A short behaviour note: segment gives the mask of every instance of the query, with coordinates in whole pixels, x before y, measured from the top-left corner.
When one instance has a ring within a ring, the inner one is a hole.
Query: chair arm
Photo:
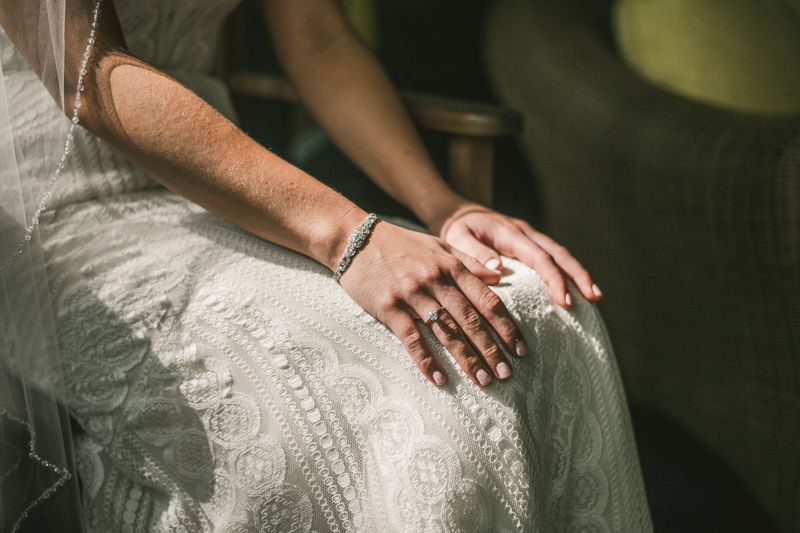
[[[510,108],[473,102],[459,99],[439,97],[411,91],[400,91],[400,97],[415,123],[421,127],[458,135],[477,137],[493,137],[515,135],[522,131],[522,118],[520,113]]]
[[[522,119],[520,113],[510,108],[472,102],[458,99],[438,97],[411,91],[400,91],[401,99],[415,123],[421,127],[452,134],[476,137],[493,137],[519,134],[522,129]],[[279,100],[289,102],[299,102],[300,98],[293,86],[284,76],[241,71],[231,74],[226,81],[232,93],[237,95]]]
[[[285,77],[274,75],[243,71],[237,71],[229,75],[226,80],[228,86],[232,94],[242,96],[296,103],[300,101],[299,96],[293,86]]]

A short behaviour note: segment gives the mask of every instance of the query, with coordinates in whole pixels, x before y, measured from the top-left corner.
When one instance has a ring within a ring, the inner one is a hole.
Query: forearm
[[[101,53],[92,70],[86,93],[87,103],[80,122],[88,129],[106,140],[168,188],[261,237],[303,253],[333,269],[350,232],[367,215],[346,199],[260,146],[189,90],[173,79],[119,50]]]
[[[425,224],[431,224],[446,211],[453,211],[462,200],[441,179],[387,76],[372,54],[364,47],[347,27],[332,2],[295,0],[288,9],[285,2],[265,0],[263,4],[266,17],[275,41],[279,57],[307,107],[339,147],[374,181],[389,194],[412,210]]]

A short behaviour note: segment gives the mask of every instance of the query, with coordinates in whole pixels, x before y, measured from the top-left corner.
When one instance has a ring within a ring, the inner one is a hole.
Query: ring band
[[[440,308],[434,311],[429,312],[428,315],[427,319],[424,324],[428,324],[435,321],[439,318],[439,313],[444,310],[444,307],[440,307]]]

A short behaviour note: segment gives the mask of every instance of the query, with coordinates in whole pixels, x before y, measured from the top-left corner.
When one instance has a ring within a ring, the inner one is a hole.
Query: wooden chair
[[[496,137],[519,134],[522,130],[522,115],[511,108],[427,95],[415,92],[400,91],[401,98],[416,126],[449,134],[449,160],[447,172],[448,181],[455,191],[469,199],[488,206],[493,204],[493,169],[494,141]],[[291,83],[282,75],[257,72],[249,68],[246,61],[248,42],[247,38],[248,24],[245,11],[240,7],[230,17],[222,70],[224,77],[233,96],[254,97],[300,104],[298,95]]]

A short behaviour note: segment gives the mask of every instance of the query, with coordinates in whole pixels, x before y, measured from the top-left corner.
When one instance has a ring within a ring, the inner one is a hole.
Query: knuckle
[[[464,371],[473,376],[475,372],[480,369],[484,366],[481,360],[477,355],[469,354],[470,355],[465,354],[460,357],[459,364]]]
[[[502,352],[497,344],[493,343],[481,351],[486,361],[492,361],[502,359]]]
[[[560,258],[567,258],[571,257],[567,249],[563,246],[559,244],[555,244],[553,247],[553,251],[552,256]]]
[[[403,344],[415,360],[419,361],[425,357],[425,342],[423,337],[420,332],[415,329],[406,333],[403,339]]]
[[[441,339],[445,345],[462,340],[459,328],[450,318],[440,320],[439,324]]]
[[[417,278],[413,278],[409,277],[402,280],[401,285],[401,293],[407,295],[417,294],[422,291],[426,283],[423,279]]]
[[[432,356],[424,355],[422,357],[415,361],[417,367],[421,370],[424,375],[430,375],[436,368],[435,360]]]
[[[481,316],[471,307],[465,309],[462,313],[462,318],[461,323],[464,329],[472,331],[480,329],[483,325],[483,321]]]
[[[434,265],[430,265],[422,269],[421,273],[421,278],[422,284],[429,285],[434,285],[439,283],[443,279],[444,275],[443,269],[438,266]]]
[[[541,263],[548,263],[552,261],[552,256],[544,250],[538,247],[534,253],[535,260]]]
[[[401,304],[401,298],[394,294],[388,294],[383,297],[379,305],[380,310],[381,309],[385,316],[390,316],[395,314],[399,311]]]
[[[522,338],[521,334],[513,320],[504,318],[495,323],[492,324],[498,336],[508,342],[513,346],[512,340]]]
[[[491,290],[487,290],[482,299],[481,305],[486,312],[493,315],[502,315],[506,311],[505,306],[499,296]]]
[[[452,255],[444,259],[444,265],[448,272],[460,272],[464,267],[463,263],[456,257]]]
[[[546,279],[549,284],[552,281],[563,281],[563,274],[561,270],[552,262],[546,262],[541,264],[539,268],[539,272],[542,277]]]

